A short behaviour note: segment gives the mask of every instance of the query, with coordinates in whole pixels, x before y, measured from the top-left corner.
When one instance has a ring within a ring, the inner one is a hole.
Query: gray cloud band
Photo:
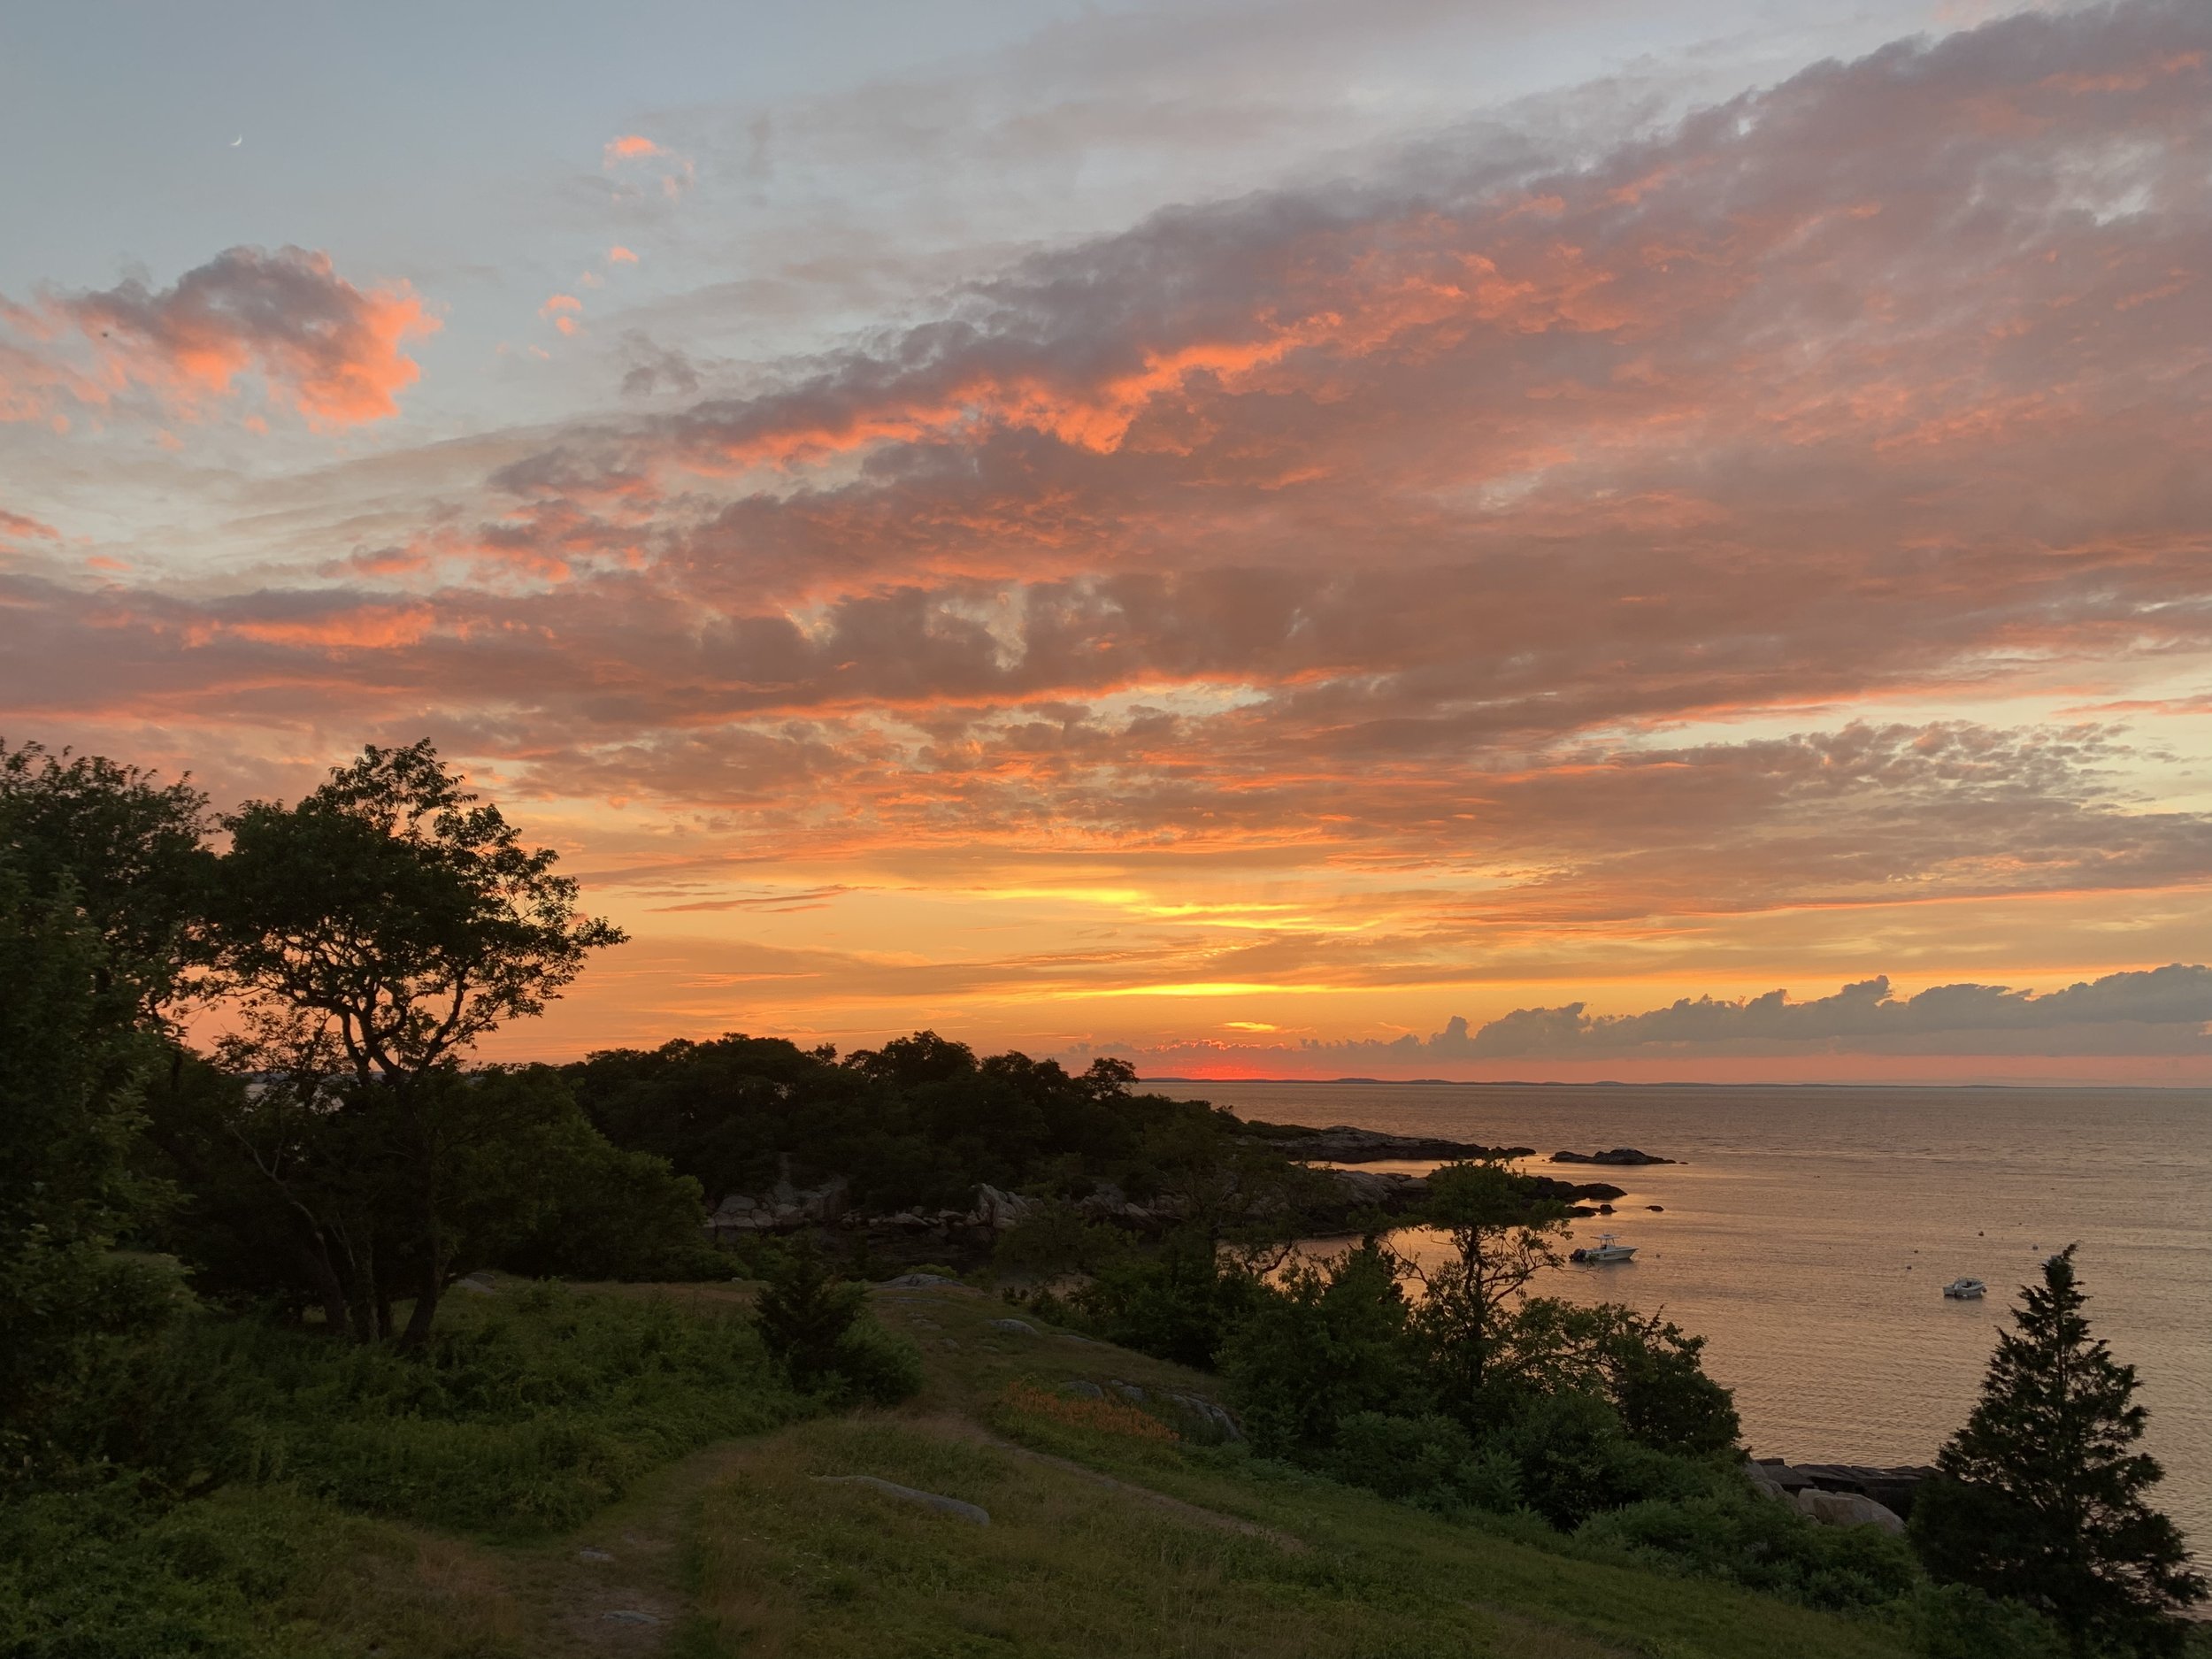
[[[1895,996],[1886,975],[1847,986],[1832,995],[1794,1002],[1781,990],[1742,1001],[1687,999],[1638,1014],[1592,1017],[1583,1002],[1517,1010],[1474,1029],[1460,1017],[1425,1041],[1409,1037],[1390,1044],[1344,1045],[1409,1059],[1473,1060],[1712,1054],[1816,1045],[1849,1051],[1945,1052],[1944,1038],[1967,1038],[1961,1052],[1999,1052],[2018,1046],[1991,1039],[2022,1033],[2073,1033],[2083,1053],[2200,1051],[2212,1048],[2202,1034],[2212,1019],[2212,969],[2177,963],[2152,970],[2117,972],[2046,994],[1973,983],[1933,987],[1909,997]],[[2084,1038],[2085,1028],[2133,1027],[2097,1040]]]

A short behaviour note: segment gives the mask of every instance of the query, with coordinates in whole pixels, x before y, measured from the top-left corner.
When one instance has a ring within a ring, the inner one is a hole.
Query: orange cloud
[[[46,296],[35,313],[49,348],[44,355],[0,347],[0,411],[46,413],[44,400],[13,390],[28,360],[35,386],[97,406],[134,388],[150,391],[165,406],[188,413],[211,400],[231,396],[240,378],[257,373],[271,402],[288,403],[313,425],[341,426],[389,418],[399,412],[396,396],[419,379],[419,366],[400,349],[407,342],[437,332],[439,321],[404,282],[363,290],[337,275],[327,256],[288,246],[276,252],[241,246],[187,273],[171,288],[154,291],[134,279],[102,292]],[[94,362],[82,371],[56,355],[55,330],[65,326],[79,333]],[[12,307],[6,319],[20,328],[29,311]]]
[[[631,164],[649,164],[648,175],[657,173],[661,192],[671,200],[680,196],[696,179],[695,163],[641,135],[628,134],[609,141],[603,151],[603,169],[611,173],[625,170]],[[626,186],[617,195],[629,193]]]
[[[319,649],[386,649],[416,643],[430,632],[436,619],[427,605],[370,605],[319,615],[288,618],[243,618],[219,624],[221,631],[265,644]]]
[[[318,733],[420,734],[498,764],[502,791],[565,814],[597,894],[714,943],[607,995],[636,1019],[870,1031],[957,1016],[1030,1021],[1056,1045],[1120,1033],[1385,1032],[1562,1010],[1606,979],[1649,979],[1622,1010],[1909,971],[1925,983],[2047,985],[2078,964],[2189,960],[2212,913],[2212,838],[2180,719],[2154,744],[2078,721],[2152,703],[2186,714],[2189,664],[2212,658],[2212,445],[2194,342],[2212,335],[2212,206],[2201,186],[2212,113],[2192,74],[2136,74],[2212,46],[2212,11],[2173,6],[2035,15],[1814,71],[1657,134],[1546,164],[1456,137],[1353,185],[1187,207],[1093,242],[1044,250],[842,352],[711,380],[677,346],[627,335],[626,388],[656,401],[506,438],[481,476],[453,450],[388,461],[371,530],[343,503],[298,520],[314,552],[229,581],[101,583],[28,542],[0,569],[6,724],[204,733],[211,753],[298,756]],[[839,921],[869,952],[801,949],[799,907],[753,901],[838,889]],[[561,294],[541,313],[573,325],[583,303]]]
[[[618,244],[610,248],[607,257],[610,264],[626,264],[634,265],[639,263],[639,256],[627,248]]]

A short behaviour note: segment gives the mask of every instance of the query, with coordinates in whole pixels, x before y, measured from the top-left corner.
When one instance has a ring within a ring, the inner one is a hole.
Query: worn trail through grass
[[[1548,1659],[1897,1659],[1886,1632],[1740,1592],[1580,1561],[1496,1531],[1446,1523],[1381,1500],[1140,1431],[1137,1413],[1024,1409],[1071,1379],[1203,1394],[1214,1380],[1142,1356],[1053,1332],[997,1329],[1002,1308],[970,1289],[876,1293],[877,1316],[920,1343],[927,1361],[925,1393],[899,1411],[814,1419],[761,1437],[716,1445],[657,1472],[574,1533],[532,1546],[438,1544],[439,1560],[472,1587],[475,1636],[443,1647],[434,1659],[589,1659],[596,1655],[684,1659],[970,1659],[1033,1655],[1061,1659],[1438,1659],[1452,1655]],[[982,1506],[991,1525],[974,1525],[828,1475],[867,1475]]]

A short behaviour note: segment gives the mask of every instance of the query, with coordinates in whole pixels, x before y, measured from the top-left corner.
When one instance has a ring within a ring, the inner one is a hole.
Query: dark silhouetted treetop
[[[2026,1287],[2011,1331],[2001,1332],[1975,1411],[1938,1455],[1939,1476],[1915,1498],[1911,1536],[1932,1575],[2038,1608],[2064,1629],[2076,1652],[2177,1652],[2185,1631],[2171,1613],[2205,1599],[2206,1581],[2191,1569],[2178,1530],[2147,1500],[2163,1471],[2139,1446],[2148,1414],[2133,1398],[2139,1377],[2090,1332],[2070,1247],[2045,1263],[2041,1285]]]
[[[216,915],[224,983],[247,1007],[252,1037],[274,1055],[305,1055],[332,1044],[357,1079],[397,1080],[428,1070],[507,1021],[535,1015],[579,974],[588,953],[625,939],[611,923],[578,915],[576,881],[553,873],[557,853],[526,848],[495,805],[479,803],[425,741],[403,749],[370,748],[293,807],[253,801],[223,821],[234,842],[225,859]]]
[[[786,1172],[802,1182],[843,1176],[858,1204],[890,1210],[918,1203],[968,1206],[978,1182],[1080,1198],[1109,1183],[1134,1196],[1187,1186],[1189,1148],[1200,1147],[1214,1163],[1228,1156],[1234,1122],[1201,1103],[1133,1092],[1133,1070],[1124,1062],[1100,1059],[1081,1074],[1014,1052],[979,1059],[964,1046],[925,1031],[836,1061],[833,1051],[802,1048],[787,1041],[731,1034],[706,1043],[678,1040],[652,1051],[606,1050],[568,1070],[579,1099],[595,1124],[618,1144],[657,1152],[703,1184],[710,1202],[733,1192],[763,1192]]]
[[[205,959],[203,918],[215,863],[204,842],[211,823],[205,797],[186,780],[163,784],[151,771],[95,757],[50,752],[34,741],[12,749],[0,741],[0,840],[30,894],[47,900],[66,892],[104,947],[94,972],[102,984],[121,985],[141,1015],[154,1014],[183,989],[190,972]]]

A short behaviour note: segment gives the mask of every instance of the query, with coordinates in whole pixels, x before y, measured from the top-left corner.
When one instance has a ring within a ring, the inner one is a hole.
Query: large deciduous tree
[[[1911,1524],[1912,1538],[1932,1574],[2040,1609],[2062,1626],[2076,1654],[2178,1652],[2185,1629],[2171,1614],[2205,1598],[2207,1582],[2193,1571],[2178,1530],[2147,1500],[2163,1471],[2139,1446],[2147,1413],[2133,1398],[2138,1374],[2091,1334],[2071,1247],[2045,1262],[2041,1285],[2026,1287],[2012,1331],[2001,1332],[1974,1413],[1938,1455],[1938,1476],[1916,1494]]]
[[[324,1305],[361,1338],[387,1335],[394,1293],[415,1298],[403,1342],[424,1339],[465,1236],[451,1176],[456,1162],[503,1133],[484,1092],[451,1076],[460,1054],[506,1021],[535,1015],[579,974],[589,953],[624,939],[611,924],[579,914],[576,881],[555,873],[556,852],[527,847],[496,807],[467,792],[426,740],[404,748],[370,747],[294,806],[252,801],[222,821],[230,836],[211,911],[219,982],[233,999],[238,1020],[225,1057],[259,1079],[234,1120],[234,1137],[303,1235],[303,1248],[324,1273]]]

